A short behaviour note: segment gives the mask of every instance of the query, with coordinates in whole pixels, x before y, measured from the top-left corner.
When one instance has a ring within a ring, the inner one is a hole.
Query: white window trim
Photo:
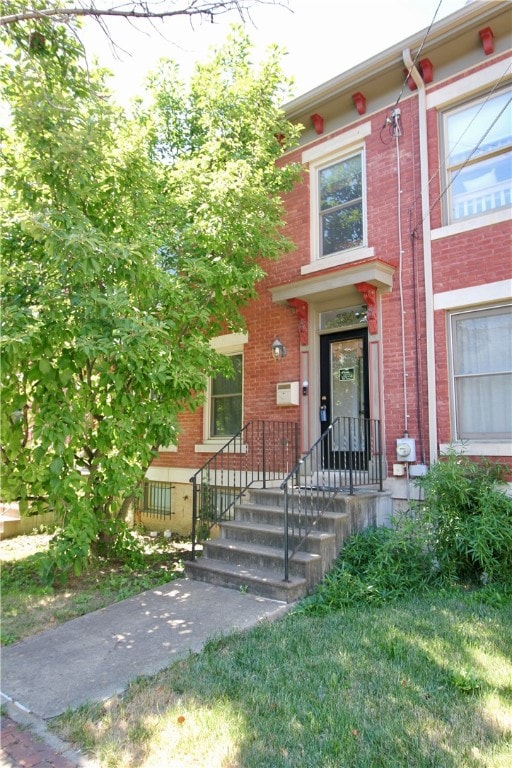
[[[210,453],[215,452],[224,446],[229,440],[228,436],[211,438],[209,435],[211,410],[210,406],[211,380],[208,381],[205,402],[203,408],[203,443],[195,445],[194,449],[196,453]],[[238,333],[236,334],[228,334],[217,337],[210,342],[211,346],[220,353],[231,356],[241,354],[243,359],[244,350],[244,346],[248,341],[248,333]],[[247,447],[243,445],[237,445],[236,453],[246,453]],[[244,407],[244,397],[243,374],[242,372],[242,414]]]
[[[452,316],[474,310],[493,309],[493,303],[488,304],[484,307],[475,300],[469,305],[452,305],[446,313],[447,333],[449,341],[448,345],[449,357],[448,361],[450,412],[450,428],[453,438],[451,444],[441,443],[439,447],[441,454],[453,449],[463,455],[477,456],[508,457],[512,456],[512,449],[510,441],[490,438],[476,438],[462,439],[455,436],[456,428],[456,418],[455,378],[453,364]],[[498,286],[509,281],[503,281],[492,285]],[[504,306],[501,301],[494,306]],[[476,289],[461,289],[460,292]],[[448,292],[456,295],[459,291]],[[479,286],[481,290],[489,286]]]
[[[493,225],[512,220],[512,213],[510,208],[501,208],[503,209],[494,210],[484,215],[459,220],[453,223],[444,225],[431,231],[431,240],[439,240],[448,237],[484,227]]]
[[[310,164],[310,263],[301,268],[301,275],[351,263],[374,256],[373,248],[367,248],[367,190],[366,167],[365,137],[371,134],[371,122],[366,121],[355,128],[306,150],[302,154],[302,161]],[[357,154],[361,154],[362,164],[362,191],[363,229],[364,241],[362,245],[323,257],[320,256],[319,188],[318,181],[319,171]]]
[[[352,249],[334,254],[330,256],[319,258],[311,263],[301,267],[301,274],[305,275],[335,267],[342,266],[360,261],[366,259],[375,258],[375,252],[373,247],[361,246]]]
[[[485,284],[481,284],[473,287],[463,288],[438,293],[434,295],[434,310],[457,309],[470,309],[480,304],[491,304],[497,302],[503,302],[512,299],[512,280],[503,280]]]
[[[441,443],[439,447],[441,453],[446,453],[450,451],[454,451],[458,454],[462,455],[475,456],[502,457],[507,458],[512,455],[512,451],[510,442],[493,442],[470,440],[463,441],[455,441],[451,443]]]

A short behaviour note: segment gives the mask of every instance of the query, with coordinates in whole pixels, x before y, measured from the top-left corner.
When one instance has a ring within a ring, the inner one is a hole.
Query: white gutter
[[[418,89],[418,96],[421,194],[422,208],[422,226],[425,296],[425,321],[427,368],[428,425],[429,433],[429,456],[431,465],[437,461],[438,456],[437,433],[437,411],[436,382],[435,374],[436,370],[434,332],[434,306],[431,235],[429,181],[426,94],[424,82],[412,59],[410,51],[407,47],[402,53],[403,60]]]

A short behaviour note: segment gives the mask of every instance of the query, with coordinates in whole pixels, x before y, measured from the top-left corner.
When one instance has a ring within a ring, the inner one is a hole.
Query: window
[[[512,128],[510,112],[511,92],[503,91],[452,111],[445,115],[445,135],[447,179],[447,218],[451,222],[502,208],[511,205],[512,156]]]
[[[235,354],[230,356],[233,367],[234,375],[230,377],[219,374],[211,380],[210,395],[210,413],[209,438],[229,437],[235,434],[242,428],[242,409],[243,359],[242,354]]]
[[[455,420],[455,439],[508,440],[512,435],[512,305],[454,313],[450,316],[453,381],[452,397]]]
[[[144,483],[144,491],[141,509],[143,513],[149,516],[165,518],[171,516],[171,493],[172,487],[171,483],[158,481],[146,480]]]
[[[320,230],[320,258],[342,251],[363,245],[364,238],[363,227],[363,191],[362,152],[335,163],[319,170],[318,175]]]

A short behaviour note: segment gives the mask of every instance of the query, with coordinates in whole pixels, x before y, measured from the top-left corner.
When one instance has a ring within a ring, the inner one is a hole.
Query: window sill
[[[320,258],[306,265],[301,268],[301,274],[304,275],[322,271],[334,267],[344,266],[350,264],[366,259],[375,258],[374,247],[360,247],[338,253],[331,256]]]
[[[202,444],[197,444],[193,447],[196,453],[216,453],[224,447],[228,441],[228,439],[220,441],[213,440],[211,441],[207,441]],[[233,454],[245,454],[248,450],[247,444],[242,444],[238,443],[235,445],[230,445],[226,452]]]
[[[506,441],[502,442],[478,441],[469,440],[469,441],[440,444],[440,452],[443,454],[453,451],[460,455],[479,456],[508,457],[512,455],[511,443]]]
[[[431,240],[436,240],[467,232],[476,229],[508,221],[511,219],[511,209],[508,207],[474,217],[460,220],[454,223],[432,230],[431,235]]]

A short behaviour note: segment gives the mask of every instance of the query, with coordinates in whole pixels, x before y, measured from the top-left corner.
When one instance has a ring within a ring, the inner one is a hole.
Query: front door
[[[322,432],[340,416],[339,426],[333,430],[330,444],[325,457],[326,464],[333,469],[352,467],[362,469],[367,469],[369,442],[368,428],[369,408],[368,355],[368,344],[367,329],[354,330],[329,334],[321,337],[321,392],[320,415]]]

